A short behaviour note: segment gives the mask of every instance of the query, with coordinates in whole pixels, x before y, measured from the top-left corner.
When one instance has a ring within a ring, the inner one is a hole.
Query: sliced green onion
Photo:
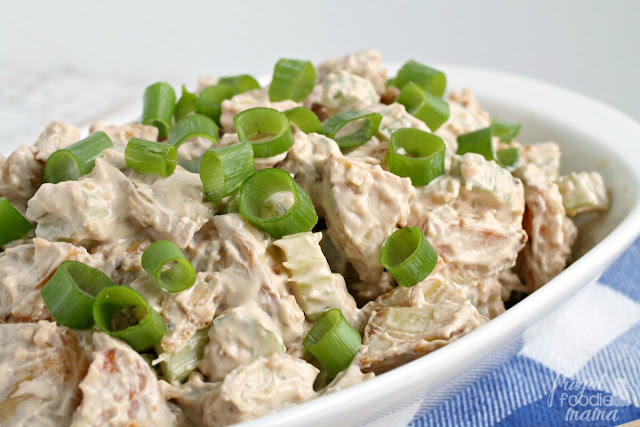
[[[97,294],[93,307],[93,317],[96,324],[101,330],[108,334],[124,341],[137,351],[143,351],[151,347],[165,335],[167,329],[162,316],[153,309],[141,294],[126,286],[112,286],[103,289]]]
[[[408,112],[426,124],[431,131],[435,131],[444,123],[449,119],[450,111],[448,102],[422,89],[413,82],[408,82],[402,89],[396,99],[397,102],[405,106]]]
[[[275,65],[273,77],[269,90],[269,97],[271,102],[290,100],[300,102],[308,96],[316,85],[317,77],[315,69],[310,61],[281,58]]]
[[[115,286],[111,279],[102,272],[83,263],[75,261],[63,261],[41,291],[41,295],[55,321],[61,325],[73,329],[81,330],[91,328],[94,324],[92,313],[94,302],[98,293],[106,287]]]
[[[240,94],[248,91],[260,88],[260,85],[255,78],[249,75],[239,75],[233,76],[222,77],[218,80],[218,84],[226,85],[231,86],[236,94]]]
[[[514,147],[512,148],[508,148],[497,151],[496,156],[496,161],[502,166],[509,169],[513,169],[518,167],[519,161],[519,149]]]
[[[164,290],[173,293],[180,292],[189,288],[195,283],[196,277],[196,272],[194,268],[175,243],[165,240],[161,240],[153,243],[144,251],[141,260],[142,267],[152,278],[157,285]]]
[[[476,153],[481,155],[488,161],[494,160],[495,156],[492,140],[493,133],[492,132],[492,127],[488,127],[468,133],[457,136],[458,146],[456,154],[461,155],[470,152]]]
[[[125,149],[125,159],[126,163],[129,168],[166,177],[172,175],[177,165],[177,152],[176,147],[170,144],[143,140],[136,138],[131,138],[128,143]]]
[[[174,112],[174,115],[176,122],[189,115],[197,111],[198,105],[198,98],[195,94],[191,93],[187,90],[185,84],[182,87],[182,94],[180,100],[176,104]]]
[[[428,241],[420,228],[414,227],[405,227],[395,231],[391,236],[389,236],[381,248],[379,257],[380,263],[392,276],[400,286],[411,287],[425,279],[433,270],[437,264],[438,254]]]
[[[492,143],[494,127],[490,126],[479,130],[465,134],[459,135],[457,139],[458,143],[458,148],[456,154],[461,155],[470,152],[476,153],[481,155],[488,161],[494,160],[496,163],[505,168],[510,169],[517,167],[519,160],[519,149],[514,147],[501,150],[496,152]]]
[[[447,81],[446,76],[443,72],[432,68],[413,60],[410,60],[404,64],[397,74],[394,80],[394,86],[401,89],[409,82],[413,82],[426,91],[436,96],[441,97],[444,95]]]
[[[382,118],[381,114],[364,110],[352,110],[339,113],[333,116],[323,124],[323,133],[328,137],[335,140],[341,148],[347,148],[361,145],[369,140],[378,131]],[[344,136],[338,136],[341,129],[350,123],[356,121],[362,121],[362,125],[354,131]]]
[[[237,190],[245,179],[255,171],[254,165],[253,150],[251,145],[248,141],[244,141],[228,146],[214,149],[207,151],[203,157],[200,166],[200,176],[204,189],[204,193],[208,200],[214,202],[232,194]]]
[[[318,218],[313,205],[309,196],[293,179],[286,171],[275,168],[269,168],[258,171],[245,180],[240,187],[238,197],[238,208],[242,215],[250,222],[273,237],[278,239],[286,235],[310,231],[317,222]]]
[[[101,131],[93,133],[81,140],[68,147],[56,151],[48,158],[45,166],[44,175],[45,181],[51,183],[56,183],[64,181],[77,180],[78,178],[91,172],[95,165],[95,159],[102,156],[103,151],[109,148],[113,148],[113,143],[107,134]]]
[[[191,114],[178,121],[170,130],[167,137],[167,143],[176,147],[176,149],[185,141],[196,137],[200,137],[208,139],[214,143],[218,141],[219,128],[213,120],[206,116],[198,114]]]
[[[444,173],[446,146],[440,136],[412,128],[402,128],[392,133],[390,140],[390,147],[387,160],[389,171],[401,177],[409,177],[414,186],[423,186]],[[400,150],[406,152],[401,154]]]
[[[25,236],[33,229],[33,225],[12,205],[6,197],[0,197],[0,247],[19,239]]]
[[[210,118],[216,122],[220,126],[221,106],[223,100],[232,98],[236,93],[235,89],[231,86],[226,84],[217,84],[202,90],[198,95],[199,105],[197,112]]]
[[[521,123],[508,122],[494,117],[491,121],[491,125],[493,129],[493,135],[498,137],[501,142],[511,142],[518,134],[521,128]]]
[[[254,157],[259,158],[268,158],[287,151],[293,146],[294,140],[289,121],[285,114],[275,109],[260,107],[246,110],[239,113],[233,119],[238,136],[241,141],[247,141],[251,142],[254,152]]]
[[[304,107],[295,107],[284,112],[290,122],[303,132],[307,134],[312,133],[322,133],[323,129],[322,124],[317,115],[312,111]]]
[[[176,100],[175,90],[168,83],[162,82],[158,82],[147,87],[144,93],[143,100],[142,124],[147,125],[151,125],[157,127],[159,132],[159,138],[165,137],[171,127]]]
[[[351,363],[361,346],[361,336],[348,322],[339,309],[330,309],[325,312],[310,330],[304,340],[303,344],[306,350],[314,356],[322,365],[326,370],[330,377],[333,378],[340,372],[346,369]]]
[[[174,354],[168,354],[161,352],[161,345],[156,345],[156,349],[161,356],[160,369],[163,377],[170,382],[181,382],[187,378],[191,372],[196,370],[200,361],[204,355],[204,350],[209,341],[208,328],[196,331],[189,340],[184,348]]]

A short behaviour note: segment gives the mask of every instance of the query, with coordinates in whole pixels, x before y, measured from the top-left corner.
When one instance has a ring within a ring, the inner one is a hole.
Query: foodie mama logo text
[[[629,401],[622,400],[627,397],[626,381],[622,378],[609,378],[608,374],[604,374],[597,380],[573,380],[564,378],[559,375],[555,377],[548,399],[548,407],[559,406],[564,412],[564,421],[604,421],[615,422],[619,420],[618,407],[630,405]]]

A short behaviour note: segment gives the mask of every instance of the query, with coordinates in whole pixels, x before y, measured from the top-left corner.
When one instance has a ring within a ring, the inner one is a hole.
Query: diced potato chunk
[[[340,71],[334,74],[329,74],[323,82],[322,104],[329,109],[337,112],[350,110],[363,109],[374,104],[378,103],[380,98],[371,82],[363,78],[345,71]]]
[[[171,240],[181,248],[185,248],[191,241],[194,234],[216,213],[213,205],[205,200],[201,181],[199,175],[179,168],[170,177],[164,178],[148,174],[134,173],[130,176],[135,188],[132,192],[129,201],[130,212],[143,226],[152,228],[157,239]]]
[[[379,374],[406,363],[441,347],[463,336],[474,329],[486,323],[487,319],[479,314],[477,310],[461,292],[448,282],[429,278],[409,290],[390,291],[399,295],[389,298],[381,298],[372,303],[372,314],[365,329],[362,349],[356,356],[355,360],[362,368],[363,372],[373,372]]]
[[[523,166],[528,163],[531,163],[537,166],[542,170],[549,180],[556,180],[559,176],[561,153],[558,144],[554,142],[538,142],[538,143],[523,145],[520,149],[520,165]]]
[[[41,321],[38,323],[0,324],[0,425],[7,426],[52,425],[69,425],[73,412],[80,402],[81,395],[78,385],[86,373],[89,366],[90,356],[89,334],[74,332],[47,321]]]
[[[324,207],[329,236],[344,257],[351,262],[365,284],[374,287],[379,284],[383,269],[378,259],[380,249],[387,238],[394,232],[397,227],[405,225],[410,210],[409,200],[415,196],[415,191],[408,178],[402,178],[383,170],[378,166],[370,166],[358,161],[331,155],[325,169],[324,182],[325,187],[324,198]]]
[[[111,241],[121,238],[130,238],[137,233],[139,227],[130,216],[129,207],[129,197],[133,191],[133,186],[127,177],[118,169],[103,159],[97,158],[95,164],[95,168],[90,174],[76,181],[67,181],[54,184],[43,184],[29,202],[26,217],[37,222],[36,235],[50,241],[65,240],[77,243],[89,243]]]
[[[466,205],[476,210],[470,209],[472,214],[476,214],[483,210],[495,208],[498,219],[505,222],[518,224],[522,222],[522,216],[524,212],[524,189],[520,180],[512,176],[510,172],[500,166],[494,161],[488,161],[478,154],[472,153],[467,153],[462,156],[453,156],[451,160],[451,175],[460,179],[462,185],[460,194]]]
[[[293,146],[288,152],[286,158],[278,167],[294,175],[294,179],[310,196],[319,215],[324,217],[324,211],[322,207],[323,201],[323,175],[330,155],[341,156],[340,149],[336,142],[329,138],[315,133],[305,134],[301,132],[297,132],[294,136],[295,142]]]
[[[82,402],[74,415],[72,426],[138,425],[173,426],[177,418],[171,411],[162,393],[156,376],[145,360],[125,343],[102,333],[95,333],[93,339],[95,348],[92,361],[87,374],[80,384],[82,392]]]
[[[70,260],[82,262],[97,268],[103,268],[100,255],[90,255],[85,248],[62,242],[50,242],[36,237],[30,242],[8,249],[0,254],[0,323],[7,322],[32,322],[46,319],[50,319],[50,314],[40,294],[42,288],[48,281],[63,261]],[[109,269],[105,269],[106,274],[110,273]]]
[[[528,236],[528,240],[522,255],[522,270],[529,293],[534,291],[548,282],[565,269],[571,254],[571,248],[577,236],[577,228],[566,214],[561,194],[557,184],[549,179],[543,169],[529,162],[516,170],[515,174],[521,178],[525,186],[525,199],[527,209],[524,216],[523,226]]]
[[[312,387],[319,370],[312,365],[300,359],[292,357],[286,354],[276,353],[267,358],[262,357],[239,367],[227,375],[219,388],[206,394],[201,404],[203,408],[203,416],[205,425],[227,425],[249,420],[289,407],[317,396]]]
[[[370,50],[351,53],[343,57],[336,57],[327,59],[316,67],[319,82],[323,82],[328,75],[343,70],[369,80],[373,85],[378,93],[382,94],[385,90],[387,70],[380,68],[382,60],[382,54],[378,51]]]
[[[160,344],[164,350],[170,353],[176,353],[185,347],[192,336],[199,330],[212,324],[218,305],[222,297],[222,279],[219,273],[208,273],[198,272],[196,278],[195,284],[188,289],[178,293],[162,293],[163,297],[159,311],[168,326],[168,331],[162,339]]]
[[[231,309],[226,311],[216,318],[209,330],[210,343],[205,347],[204,356],[199,366],[201,372],[207,376],[210,381],[221,381],[233,370],[260,357],[268,357],[275,353],[285,353],[285,347],[277,327],[274,323],[256,304],[252,303]]]

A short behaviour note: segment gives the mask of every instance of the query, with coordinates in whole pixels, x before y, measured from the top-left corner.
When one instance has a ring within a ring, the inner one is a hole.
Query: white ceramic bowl
[[[472,87],[483,107],[493,115],[523,123],[523,128],[519,140],[526,143],[552,140],[560,144],[562,155],[562,172],[588,170],[599,170],[611,192],[611,210],[597,220],[585,225],[579,247],[589,251],[548,284],[486,325],[449,345],[421,358],[366,382],[347,389],[244,424],[248,426],[275,426],[294,425],[339,426],[357,423],[420,392],[428,394],[426,404],[436,405],[452,393],[516,352],[523,332],[588,284],[596,280],[602,273],[640,234],[640,166],[635,163],[640,157],[640,124],[610,107],[577,93],[534,80],[505,73],[465,67],[441,65],[449,80],[448,88]],[[124,112],[117,117],[105,118],[105,122],[117,123],[129,121],[139,112]],[[390,75],[394,75],[398,67],[389,66]],[[3,147],[4,152],[15,147]]]
[[[597,170],[602,174],[610,191],[612,204],[607,214],[581,227],[582,237],[578,245],[586,253],[548,284],[483,327],[441,349],[359,385],[244,424],[243,426],[279,426],[290,425],[341,426],[357,423],[420,392],[429,394],[426,404],[436,405],[458,389],[515,353],[519,348],[519,340],[523,332],[588,284],[596,280],[640,234],[640,139],[640,124],[623,114],[606,105],[574,92],[545,83],[507,73],[464,67],[440,65],[447,75],[449,88],[472,87],[484,109],[501,118],[520,122],[524,125],[518,140],[526,143],[552,140],[560,144],[562,155],[562,174],[570,171]],[[389,66],[390,75],[394,75],[397,68]]]

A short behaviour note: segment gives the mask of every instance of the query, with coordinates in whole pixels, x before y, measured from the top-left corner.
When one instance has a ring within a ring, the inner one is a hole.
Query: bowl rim
[[[490,90],[491,96],[522,108],[544,107],[545,113],[560,119],[568,126],[598,135],[608,135],[613,127],[620,138],[609,137],[610,149],[626,154],[620,159],[632,174],[636,201],[627,214],[614,229],[596,245],[551,281],[522,301],[485,325],[444,347],[367,381],[347,388],[241,424],[245,426],[258,426],[293,425],[312,421],[319,424],[330,424],[347,412],[368,407],[373,403],[386,402],[381,406],[376,406],[376,411],[355,418],[363,420],[429,386],[425,381],[435,378],[436,388],[451,379],[443,377],[441,370],[448,366],[457,366],[465,370],[493,352],[497,347],[520,335],[525,329],[540,320],[582,288],[593,281],[629,247],[640,233],[640,197],[636,194],[640,184],[640,168],[634,166],[631,159],[640,157],[640,146],[631,144],[624,145],[625,141],[640,140],[640,124],[630,117],[610,106],[580,93],[546,82],[508,72],[469,66],[435,64],[439,68],[444,70],[455,88],[470,87],[479,98]],[[392,72],[399,68],[399,63],[386,63],[387,68]],[[528,96],[517,97],[513,95],[523,93]],[[592,117],[599,120],[587,120]]]

